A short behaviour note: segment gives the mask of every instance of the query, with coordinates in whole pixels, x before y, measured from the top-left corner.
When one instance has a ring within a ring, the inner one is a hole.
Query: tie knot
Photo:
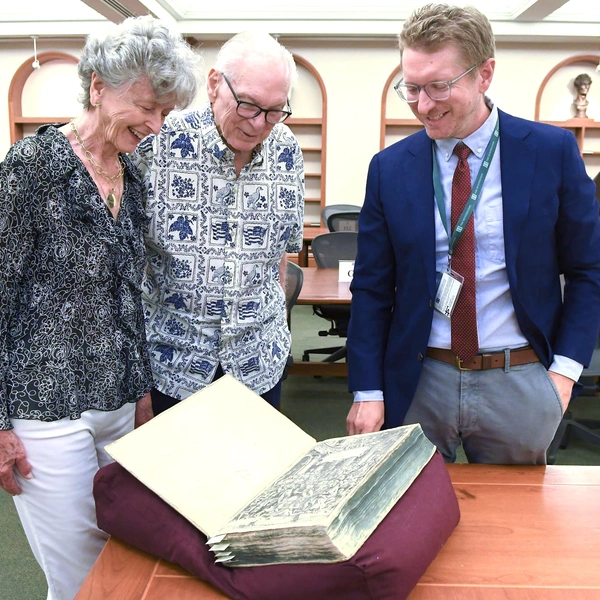
[[[462,142],[458,142],[455,146],[453,152],[455,154],[456,154],[460,161],[466,159],[471,152],[470,148],[467,146]]]

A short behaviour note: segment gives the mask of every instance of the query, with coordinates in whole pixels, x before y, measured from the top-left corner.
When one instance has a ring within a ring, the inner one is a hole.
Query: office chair
[[[359,213],[355,212],[342,212],[336,213],[330,215],[327,220],[327,226],[330,232],[343,231],[349,231],[358,232],[358,227]]]
[[[302,288],[304,274],[301,267],[294,263],[288,261],[286,265],[286,282],[285,289],[288,326],[291,327],[291,310],[295,304]],[[290,353],[287,359],[282,379],[286,379],[293,364],[293,355]]]
[[[338,268],[340,260],[354,260],[357,252],[357,232],[352,232],[345,231],[341,232],[330,232],[318,235],[314,238],[311,246],[313,255],[318,268]]]
[[[600,446],[600,430],[600,421],[591,419],[574,419],[571,410],[567,410],[565,413],[547,453],[547,464],[554,464],[559,447],[563,449],[568,445],[571,434],[574,433],[586,443],[593,444]],[[584,387],[578,396],[596,396],[600,394],[600,389],[598,383],[598,377],[600,377],[600,336],[591,359],[590,364],[583,372],[579,381]],[[577,402],[577,397],[572,400],[572,402]]]
[[[321,212],[322,221],[326,225],[330,232],[339,231],[358,231],[358,219],[361,207],[359,206],[347,204],[326,205]]]
[[[286,284],[285,288],[286,292],[286,303],[288,319],[289,324],[291,320],[291,309],[293,308],[302,288],[304,274],[301,267],[292,262],[288,261],[286,267]]]
[[[312,251],[318,268],[339,268],[339,260],[354,260],[357,252],[357,233],[346,231],[324,233],[315,237],[312,244]],[[314,305],[313,310],[314,314],[331,322],[329,330],[319,331],[319,336],[336,335],[343,338],[347,337],[347,331],[350,318],[350,305]],[[302,361],[310,361],[310,354],[328,354],[322,362],[334,362],[346,358],[347,353],[345,344],[340,346],[322,348],[304,349]]]

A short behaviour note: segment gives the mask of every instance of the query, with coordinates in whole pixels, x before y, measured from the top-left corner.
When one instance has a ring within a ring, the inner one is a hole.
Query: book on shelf
[[[336,438],[318,442],[256,394],[228,374],[106,447],[107,452],[128,471],[204,533],[217,562],[234,567],[284,563],[337,562],[351,558],[416,478],[435,453],[435,447],[424,435],[419,425],[410,425],[368,434]]]

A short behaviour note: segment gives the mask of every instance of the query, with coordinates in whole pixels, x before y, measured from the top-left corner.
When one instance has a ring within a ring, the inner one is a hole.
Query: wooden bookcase
[[[305,226],[321,226],[320,213],[326,202],[326,160],[327,138],[327,95],[324,83],[316,68],[308,61],[300,56],[294,54],[294,59],[299,71],[304,70],[314,80],[315,88],[320,92],[320,97],[311,108],[316,114],[313,116],[291,117],[285,121],[297,138],[303,153],[305,164],[305,181],[306,185],[305,206]],[[292,110],[294,110],[294,102],[292,98]],[[314,109],[318,106],[318,110]]]
[[[541,106],[543,95],[551,78],[560,70],[572,65],[579,64],[594,67],[590,70],[595,70],[600,61],[600,55],[587,55],[574,56],[563,60],[550,70],[540,85],[536,98],[535,111],[535,120],[543,122],[572,131],[576,138],[580,152],[586,164],[588,171],[592,171],[591,175],[594,176],[596,171],[600,170],[600,122],[590,118],[579,118],[575,117],[562,121],[541,119]]]
[[[47,124],[45,123],[64,122],[70,121],[73,116],[23,116],[22,105],[22,97],[24,88],[27,81],[30,76],[35,70],[32,66],[33,56],[27,60],[18,68],[13,77],[9,88],[8,101],[11,144],[13,144],[24,137],[26,127]],[[44,52],[37,55],[38,62],[42,65],[51,61],[62,61],[77,64],[78,59],[68,54],[60,52]]]
[[[392,72],[386,81],[382,92],[381,109],[380,136],[380,149],[387,147],[392,143],[410,135],[420,130],[423,126],[416,118],[407,116],[412,114],[409,107],[405,103],[398,109],[402,112],[406,113],[406,118],[394,118],[389,116],[391,112],[388,106],[388,99],[392,93],[396,102],[403,103],[396,95],[392,87],[399,77],[401,70],[401,65],[398,65]]]

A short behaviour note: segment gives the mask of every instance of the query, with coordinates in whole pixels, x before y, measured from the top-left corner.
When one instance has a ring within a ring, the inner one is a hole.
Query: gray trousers
[[[426,358],[417,390],[404,422],[406,424],[420,423],[427,437],[436,445],[446,462],[455,462],[457,449],[461,443],[469,462],[495,464],[546,464],[546,453],[564,413],[559,395],[545,367],[540,362],[503,369],[498,368],[481,371],[460,371],[452,365]]]

